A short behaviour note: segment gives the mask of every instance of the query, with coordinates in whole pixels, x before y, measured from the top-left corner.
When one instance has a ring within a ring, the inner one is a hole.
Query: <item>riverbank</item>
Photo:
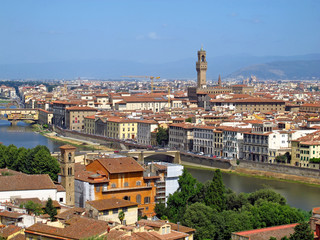
[[[90,150],[96,150],[109,151],[113,151],[114,149],[109,148],[103,145],[87,141],[76,139],[60,136],[56,136],[58,135],[54,132],[50,132],[45,131],[41,132],[40,133],[40,134],[54,141],[62,142],[68,144],[70,144],[76,147],[80,147],[89,149]]]
[[[320,187],[320,179],[311,178],[292,175],[273,172],[260,171],[256,170],[245,169],[243,168],[238,167],[235,169],[220,169],[221,171],[232,174],[243,176],[253,177],[261,179],[276,180],[295,183],[301,183],[313,186]],[[205,166],[199,164],[195,164],[187,162],[182,162],[182,165],[188,168],[213,171],[217,169],[219,169],[215,167]]]

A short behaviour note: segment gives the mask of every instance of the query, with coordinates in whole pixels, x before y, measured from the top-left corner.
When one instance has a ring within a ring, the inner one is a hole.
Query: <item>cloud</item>
[[[150,32],[144,35],[140,34],[142,35],[137,35],[136,38],[136,40],[159,40],[160,38],[156,32]]]

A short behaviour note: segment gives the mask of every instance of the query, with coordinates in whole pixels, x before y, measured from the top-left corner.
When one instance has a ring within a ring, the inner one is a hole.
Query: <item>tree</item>
[[[57,210],[53,205],[52,199],[50,197],[47,202],[45,207],[44,212],[50,216],[51,221],[55,221],[56,220],[55,216],[57,215]]]
[[[120,211],[118,215],[118,217],[122,225],[122,223],[125,217],[125,213],[122,211]]]
[[[162,219],[163,217],[167,217],[167,211],[166,207],[164,203],[160,202],[161,203],[157,203],[155,206],[154,210],[156,214],[157,217]]]
[[[156,138],[158,145],[166,145],[168,142],[169,135],[168,133],[168,129],[166,129],[160,126],[158,129],[156,136]]]
[[[218,170],[215,170],[213,178],[205,194],[204,201],[206,205],[211,207],[211,208],[215,209],[219,212],[220,212],[225,209],[226,205],[226,196],[225,194],[226,190],[222,180],[222,175],[220,169],[216,169]]]
[[[32,201],[28,201],[27,203],[22,206],[27,210],[28,214],[34,213],[37,216],[41,215],[43,213],[42,206],[41,204],[36,203]]]
[[[314,234],[312,232],[310,228],[310,226],[307,222],[303,222],[295,226],[294,231],[295,232],[291,235],[290,236],[289,240],[313,240],[314,238]]]
[[[211,219],[212,219],[214,214],[214,210],[211,208],[207,206],[202,203],[196,203],[189,206],[188,207],[185,212],[182,219],[182,224],[188,226],[197,230],[194,236],[196,240],[197,239],[215,239],[215,231],[216,233],[215,227],[212,223]]]
[[[256,204],[254,203],[260,199],[261,199],[268,200],[266,201],[282,204],[280,205],[284,205],[286,204],[286,200],[281,194],[277,193],[270,189],[261,189],[259,190],[249,194],[248,199],[248,200],[252,205]]]
[[[186,119],[185,118],[185,122],[190,122],[191,123],[192,122],[192,118],[190,117]]]

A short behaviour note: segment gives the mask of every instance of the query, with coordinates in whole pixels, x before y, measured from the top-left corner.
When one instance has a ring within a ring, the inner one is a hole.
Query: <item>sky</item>
[[[99,60],[104,59],[133,61],[141,63],[165,63],[195,57],[197,51],[203,46],[209,56],[239,55],[268,56],[287,56],[320,53],[320,0],[193,0],[66,0],[0,0],[0,64],[33,63],[85,60]]]

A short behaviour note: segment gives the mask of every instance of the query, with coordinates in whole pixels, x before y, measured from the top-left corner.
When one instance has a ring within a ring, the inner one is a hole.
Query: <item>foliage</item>
[[[57,181],[57,175],[60,171],[59,163],[56,158],[52,157],[48,148],[44,146],[39,145],[31,149],[27,149],[23,147],[18,148],[12,144],[8,146],[0,145],[0,168],[8,168],[16,171],[20,171],[27,174],[48,174],[52,180]]]
[[[290,163],[291,159],[291,156],[289,152],[287,152],[283,155],[276,156],[275,160],[278,162],[285,163]]]
[[[158,129],[156,136],[156,140],[159,146],[160,145],[166,145],[168,143],[169,137],[168,129],[166,129],[160,126]]]
[[[312,158],[308,161],[311,163],[320,163],[320,158]]]
[[[286,204],[286,199],[279,194],[269,189],[264,189],[251,193],[245,193],[235,194],[231,189],[226,189],[222,181],[222,176],[220,170],[216,170],[212,180],[204,184],[199,183],[185,169],[179,179],[179,188],[174,194],[170,195],[167,203],[167,207],[162,203],[156,205],[155,210],[158,218],[167,218],[173,222],[181,221],[181,223],[189,227],[196,229],[195,240],[200,239],[230,239],[233,232],[292,223],[302,221],[310,215],[304,211],[293,208]]]
[[[47,202],[45,207],[44,212],[50,216],[51,221],[55,221],[56,220],[57,210],[53,205],[52,199],[50,197]]]
[[[118,215],[118,217],[122,225],[122,223],[125,217],[125,213],[122,211],[120,211]]]
[[[311,230],[310,227],[310,226],[307,222],[303,222],[294,227],[294,233],[290,236],[289,240],[312,240],[314,239],[314,235]]]
[[[90,237],[81,239],[82,240],[106,240],[107,238],[107,236],[94,236]]]
[[[191,205],[187,208],[182,220],[182,224],[188,226],[197,230],[195,234],[195,238],[198,239],[215,239],[215,234],[216,232],[215,227],[212,223],[211,219],[213,218],[214,214],[215,213],[213,209],[209,207],[202,203],[196,203]]]
[[[41,204],[33,202],[34,201],[29,201],[22,206],[27,210],[28,214],[34,213],[37,216],[41,215],[43,213],[42,206]]]
[[[185,122],[190,122],[191,123],[192,122],[192,118],[190,117],[186,119],[185,118]]]

